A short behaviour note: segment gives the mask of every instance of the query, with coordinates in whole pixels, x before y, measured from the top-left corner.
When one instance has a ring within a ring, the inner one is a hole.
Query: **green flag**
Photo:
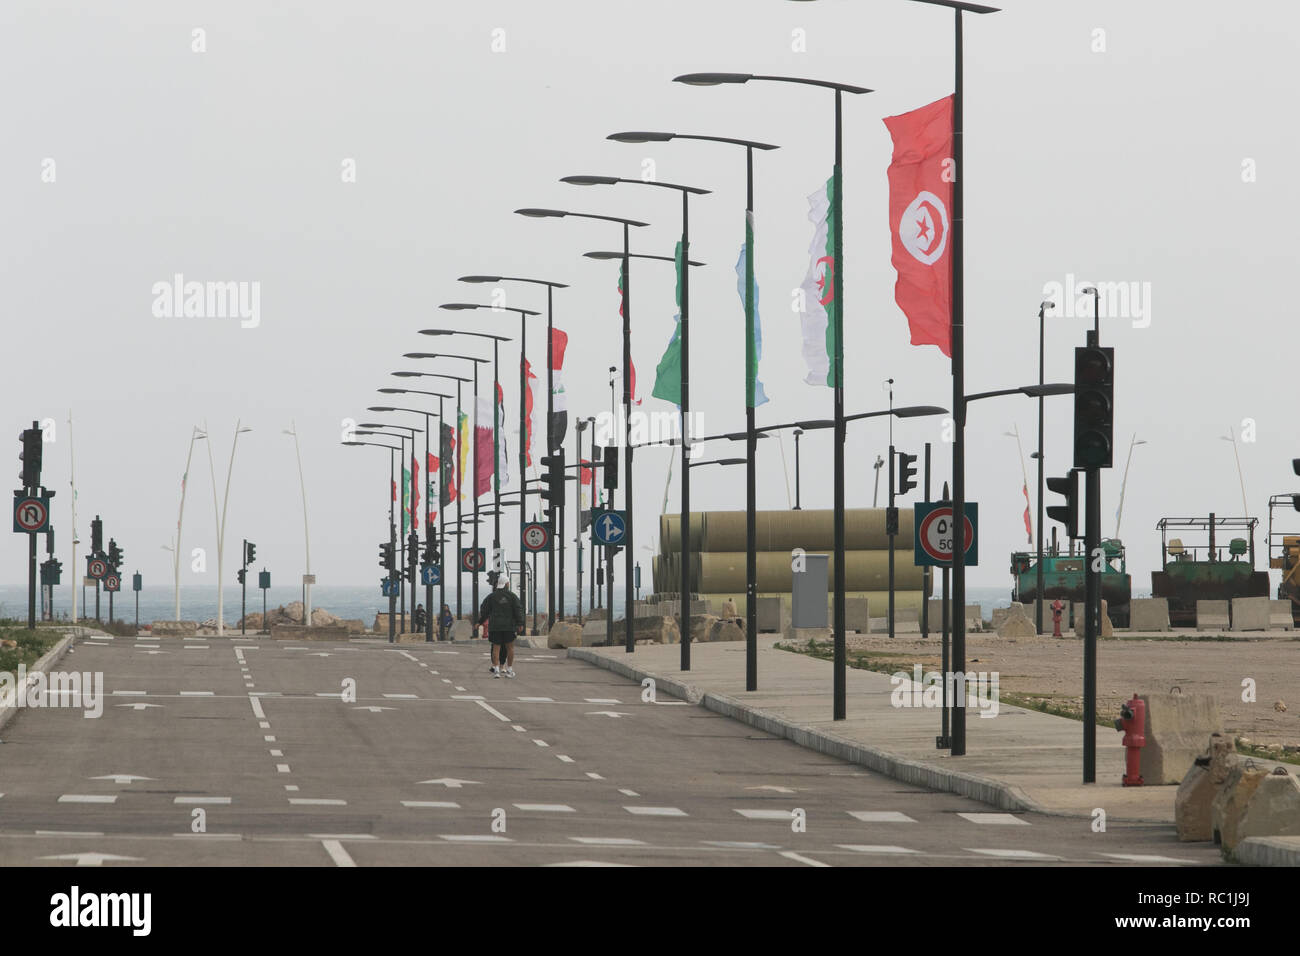
[[[656,377],[652,396],[671,402],[680,408],[681,398],[681,349],[680,332],[681,326],[682,280],[684,264],[682,242],[676,244],[675,256],[676,276],[676,304],[679,312],[675,317],[675,327],[666,349],[656,368]]]

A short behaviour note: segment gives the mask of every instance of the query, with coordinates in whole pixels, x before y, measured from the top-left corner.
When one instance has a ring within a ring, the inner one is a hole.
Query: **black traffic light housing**
[[[419,559],[419,537],[417,533],[413,531],[409,533],[407,541],[407,556],[406,565],[407,577],[412,584],[416,583]]]
[[[428,541],[423,552],[423,564],[427,565],[436,566],[440,565],[441,561],[441,553],[434,547],[432,542]]]
[[[556,508],[563,505],[565,490],[565,479],[566,459],[564,453],[561,449],[558,453],[541,457],[541,464],[547,469],[542,477],[545,486],[539,493],[542,499],[547,502],[547,521],[553,525],[552,517]]]
[[[242,567],[237,570],[237,580],[241,585],[245,584],[246,576],[246,570]]]
[[[1065,527],[1067,536],[1073,540],[1081,537],[1078,533],[1079,473],[1078,469],[1072,469],[1067,476],[1047,478],[1046,483],[1049,491],[1063,495],[1066,502],[1062,505],[1054,505],[1046,508],[1046,513],[1049,519],[1062,523]]]
[[[605,446],[600,459],[604,468],[604,488],[608,490],[616,490],[618,486],[619,447],[615,446]]]
[[[103,550],[102,527],[102,521],[97,514],[91,523],[91,536],[92,540],[91,549],[92,554],[97,555],[101,554]]]
[[[390,571],[395,568],[395,557],[392,543],[388,542],[384,542],[379,545],[379,566]]]
[[[254,564],[256,552],[256,545],[251,542],[245,541],[244,565],[247,566]]]
[[[124,560],[124,553],[120,547],[116,544],[115,540],[110,538],[108,547],[107,560],[109,567],[116,571],[120,568]]]
[[[1112,467],[1113,449],[1113,408],[1114,348],[1090,345],[1075,349],[1074,440],[1074,455],[1073,464],[1075,468]]]
[[[20,455],[22,466],[20,476],[24,488],[34,489],[40,486],[40,476],[42,465],[43,435],[37,422],[33,422],[33,427],[22,431],[20,435],[23,450]]]
[[[915,464],[918,456],[896,451],[898,462],[898,483],[896,494],[901,496],[917,486],[915,479],[917,471]]]

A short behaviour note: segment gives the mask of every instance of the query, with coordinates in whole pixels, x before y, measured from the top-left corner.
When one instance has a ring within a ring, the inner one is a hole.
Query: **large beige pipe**
[[[746,554],[742,552],[709,552],[689,556],[691,590],[701,593],[746,591]],[[888,551],[849,551],[846,555],[846,590],[884,590],[888,589]],[[759,591],[790,592],[793,584],[792,557],[782,552],[760,552],[757,556],[757,587]],[[895,560],[895,589],[921,589],[923,571],[909,560]],[[830,555],[828,563],[828,576],[834,576],[834,556]]]
[[[755,514],[757,552],[790,552],[798,547],[809,551],[833,549],[834,545],[833,510],[761,511]],[[691,514],[692,550],[708,552],[744,552],[746,548],[746,514],[742,511],[696,512]],[[885,509],[849,509],[845,516],[845,547],[849,550],[885,550],[888,546],[888,537],[885,532]],[[680,515],[665,514],[660,516],[660,553],[665,554],[680,552]],[[911,508],[901,507],[899,533],[895,540],[896,551],[912,548],[913,521]]]

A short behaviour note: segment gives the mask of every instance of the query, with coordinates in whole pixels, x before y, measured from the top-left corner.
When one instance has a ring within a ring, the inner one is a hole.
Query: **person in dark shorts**
[[[482,603],[479,616],[480,626],[487,631],[491,645],[491,672],[495,678],[516,676],[513,667],[515,635],[522,632],[525,622],[522,604],[517,596],[510,590],[507,576],[494,571],[489,573],[488,580],[492,590]]]

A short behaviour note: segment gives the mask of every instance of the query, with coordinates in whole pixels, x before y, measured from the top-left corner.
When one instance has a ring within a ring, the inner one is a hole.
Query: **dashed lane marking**
[[[900,811],[848,811],[849,815],[862,822],[871,823],[916,823],[915,819]]]
[[[541,739],[533,739],[534,744],[542,748],[546,748],[550,746],[547,742]]]
[[[522,702],[554,702],[554,699],[549,697],[518,697],[517,699]]]
[[[460,804],[450,801],[400,801],[403,807],[418,809],[460,809]]]
[[[636,791],[629,789],[620,789],[619,793],[626,796],[633,797],[640,796]]]
[[[277,764],[277,772],[282,773],[291,773],[289,765],[281,763],[282,764]]]
[[[213,805],[229,805],[233,802],[231,797],[211,796],[176,796],[174,799],[174,804]]]
[[[265,714],[258,696],[249,694],[249,699],[255,718],[261,720],[265,720]]]
[[[441,839],[452,842],[508,843],[514,841],[510,838],[498,835],[484,835],[480,834],[464,835],[455,835],[439,834]]]
[[[825,868],[831,866],[831,864],[816,860],[809,857],[803,856],[793,851],[782,851],[779,855],[785,858],[799,862],[809,866]]]
[[[214,692],[210,691],[180,691],[178,696],[214,696]]]
[[[387,699],[406,699],[419,700],[418,695],[412,694],[402,694],[386,693],[382,695]]]
[[[568,839],[581,844],[610,846],[645,846],[644,841],[628,838],[606,837],[569,837]]]
[[[524,803],[515,803],[515,808],[521,811],[532,812],[552,812],[571,813],[576,812],[573,807],[562,804],[546,804]]]
[[[625,806],[624,810],[632,815],[684,817],[689,816],[686,812],[678,808],[674,807],[638,806]]]
[[[1028,850],[988,848],[963,848],[970,852],[993,857],[1011,859],[1059,860],[1059,857]]]
[[[618,699],[606,698],[585,698],[585,702],[589,703],[606,704],[619,704],[622,702]]]
[[[74,794],[63,794],[58,799],[58,803],[113,804],[117,799],[117,795],[96,795]]]
[[[569,763],[573,763],[574,759],[570,756],[561,754],[557,754],[557,759],[563,762]]]
[[[485,699],[482,695],[471,695],[463,694],[461,695],[452,695],[452,699],[457,700],[468,700],[481,701]],[[457,687],[457,689],[462,691],[466,688],[461,687]]]
[[[733,809],[736,813],[747,819],[770,820],[778,820],[789,822],[791,818],[791,812],[786,810],[772,809]]]
[[[347,801],[343,799],[321,798],[307,798],[291,797],[287,800],[291,805],[314,806],[347,806]]]
[[[978,824],[995,825],[1029,825],[1028,821],[1007,813],[979,812],[961,812],[956,814],[970,822]]]
[[[594,772],[586,772],[586,776],[592,779],[597,780],[604,780],[604,777],[598,773]]]
[[[839,844],[837,848],[863,853],[886,854],[914,854],[919,852],[918,850],[897,846],[887,845],[873,845]]]
[[[509,718],[495,709],[484,700],[483,699],[479,699],[475,701],[481,707],[503,722],[509,722]]]
[[[322,840],[322,846],[335,864],[340,867],[356,867],[357,865],[338,840],[327,840]]]

